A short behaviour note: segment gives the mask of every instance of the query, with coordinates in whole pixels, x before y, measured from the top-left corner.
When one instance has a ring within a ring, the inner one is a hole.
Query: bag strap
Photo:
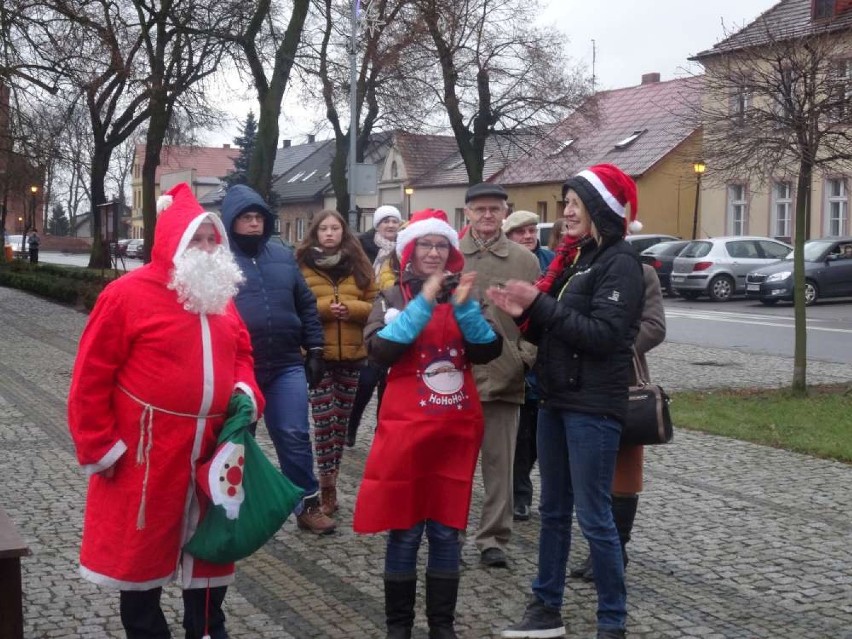
[[[636,386],[646,386],[649,382],[644,377],[641,372],[641,366],[638,357],[638,353],[634,345],[631,350],[632,350],[632,359],[636,381]]]

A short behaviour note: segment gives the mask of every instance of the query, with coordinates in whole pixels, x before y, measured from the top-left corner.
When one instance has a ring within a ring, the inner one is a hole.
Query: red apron
[[[463,531],[467,525],[475,467],[483,435],[484,417],[470,366],[465,355],[464,344],[450,304],[440,304],[435,307],[431,320],[400,360],[391,367],[379,415],[379,424],[366,464],[355,507],[353,527],[357,533],[372,533],[393,529],[406,529],[423,520],[430,519]]]

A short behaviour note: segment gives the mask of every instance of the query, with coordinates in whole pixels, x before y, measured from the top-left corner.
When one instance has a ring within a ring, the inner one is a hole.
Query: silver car
[[[789,244],[765,237],[745,236],[728,236],[690,241],[675,259],[671,276],[671,285],[677,294],[687,299],[694,299],[705,293],[714,301],[727,301],[732,295],[746,292],[746,274],[760,267],[785,258],[792,248]]]

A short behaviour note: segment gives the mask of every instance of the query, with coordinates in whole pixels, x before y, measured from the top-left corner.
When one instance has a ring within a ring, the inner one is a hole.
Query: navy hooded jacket
[[[229,236],[231,250],[246,280],[241,286],[234,302],[250,333],[256,372],[269,374],[284,368],[303,364],[302,348],[322,348],[324,344],[322,328],[318,315],[315,297],[302,276],[291,250],[278,240],[270,240],[274,227],[274,215],[261,196],[248,186],[237,184],[228,190],[222,205],[222,219]],[[233,225],[237,217],[250,209],[264,215],[264,231],[256,257],[251,257],[242,251],[234,240]]]

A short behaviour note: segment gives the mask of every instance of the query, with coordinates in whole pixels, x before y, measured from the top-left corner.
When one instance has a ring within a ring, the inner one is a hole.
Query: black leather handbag
[[[668,443],[673,439],[673,427],[669,409],[670,398],[661,387],[642,378],[634,349],[634,365],[637,383],[629,387],[628,411],[622,428],[621,445],[652,445]]]

